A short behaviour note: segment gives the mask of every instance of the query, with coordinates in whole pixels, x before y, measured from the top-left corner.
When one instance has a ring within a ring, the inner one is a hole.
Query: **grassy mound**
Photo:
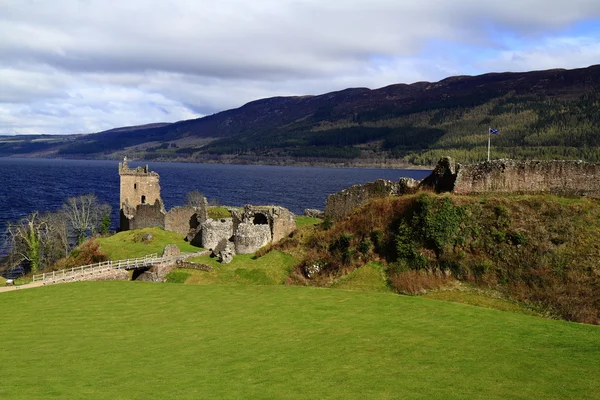
[[[5,293],[1,297],[4,313],[0,341],[6,345],[0,369],[5,384],[0,385],[0,398],[94,398],[163,399],[233,398],[424,399],[592,399],[600,392],[600,328],[413,297],[290,286],[197,286],[123,282],[78,283]]]
[[[167,277],[169,281],[174,282],[181,281],[182,278],[178,278],[177,274],[184,273],[188,274],[188,278],[184,282],[187,284],[259,284],[266,285],[283,284],[290,271],[298,261],[288,254],[278,251],[272,251],[262,257],[256,258],[252,255],[236,255],[231,263],[227,264],[221,264],[214,258],[207,256],[196,257],[189,261],[210,265],[214,269],[209,272],[197,270],[185,269],[176,269]]]
[[[543,311],[569,320],[600,324],[600,201],[586,198],[571,199],[552,196],[490,196],[484,197],[422,194],[418,195],[377,199],[357,210],[343,221],[323,227],[304,241],[308,250],[292,277],[297,283],[327,286],[372,261],[385,262],[387,281],[400,293],[417,294],[453,284],[457,280],[500,291],[514,299],[527,302]],[[308,273],[313,266],[318,266],[318,272]]]
[[[169,244],[176,244],[182,252],[195,252],[203,250],[191,245],[179,234],[154,227],[136,230],[120,232],[110,237],[98,238],[97,241],[100,245],[100,250],[108,256],[110,260],[115,260],[139,257],[153,253],[161,254],[165,246]],[[143,238],[146,234],[152,235],[152,239],[144,242]]]

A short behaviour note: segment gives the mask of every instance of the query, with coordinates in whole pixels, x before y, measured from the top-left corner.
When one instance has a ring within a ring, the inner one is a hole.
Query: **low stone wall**
[[[99,281],[116,280],[129,281],[130,277],[129,271],[122,269],[118,270],[113,270],[107,271],[100,275],[89,275],[81,278],[80,281]]]
[[[587,196],[600,197],[600,165],[587,163],[580,161],[518,161],[506,159],[497,160],[470,165],[458,165],[453,192],[459,194],[494,193],[547,193],[570,196]]]

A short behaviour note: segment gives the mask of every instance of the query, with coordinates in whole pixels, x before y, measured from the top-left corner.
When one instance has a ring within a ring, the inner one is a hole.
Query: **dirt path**
[[[31,282],[33,283],[23,284],[25,285],[8,286],[0,287],[0,293],[5,292],[7,292],[17,290],[33,288],[44,286],[44,282]]]

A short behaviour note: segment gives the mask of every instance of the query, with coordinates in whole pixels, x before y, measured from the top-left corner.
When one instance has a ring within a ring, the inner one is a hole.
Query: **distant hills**
[[[378,89],[355,88],[314,96],[276,97],[253,101],[239,108],[192,120],[119,128],[93,134],[59,136],[37,135],[0,137],[0,156],[33,156],[75,158],[119,158],[125,155],[133,159],[211,162],[290,164],[329,164],[375,166],[430,165],[443,155],[449,155],[464,163],[486,159],[488,127],[498,128],[501,134],[493,136],[493,158],[581,159],[600,163],[600,64],[586,68],[569,70],[552,70],[521,73],[493,73],[476,76],[459,76],[432,83],[397,84]]]

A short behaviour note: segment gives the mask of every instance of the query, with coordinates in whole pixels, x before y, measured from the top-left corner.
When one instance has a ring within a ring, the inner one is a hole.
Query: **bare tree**
[[[199,207],[203,205],[206,201],[205,197],[201,192],[197,190],[193,190],[193,191],[188,192],[186,196],[186,205],[194,207]]]
[[[68,219],[63,211],[56,211],[58,212],[48,213],[41,216],[41,220],[45,222],[47,226],[48,242],[48,252],[52,254],[52,259],[59,259],[69,255],[73,242],[69,240],[72,236]]]
[[[38,213],[36,212],[15,223],[9,223],[7,229],[7,240],[9,251],[9,259],[10,267],[14,267],[26,260],[30,265],[32,272],[36,272],[43,267],[44,253],[48,228],[47,224],[38,217]]]
[[[92,236],[98,232],[101,221],[105,216],[110,215],[110,205],[103,203],[99,203],[97,197],[93,194],[83,195],[69,198],[63,206],[63,210],[74,231],[77,235],[78,243],[82,243],[87,238]]]

